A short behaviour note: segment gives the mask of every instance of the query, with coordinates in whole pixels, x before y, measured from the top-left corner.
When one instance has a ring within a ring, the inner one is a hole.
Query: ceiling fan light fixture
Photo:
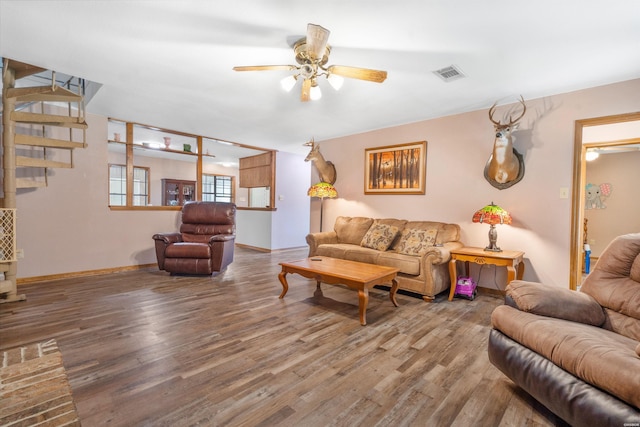
[[[295,85],[297,80],[295,76],[291,75],[284,78],[280,81],[280,82],[282,89],[286,91],[286,92],[290,92],[293,88]]]
[[[314,82],[310,90],[310,99],[315,101],[321,99],[322,95],[320,88],[316,85],[318,84]]]
[[[344,77],[333,74],[330,74],[327,78],[327,79],[330,84],[336,91],[340,90],[344,83]]]

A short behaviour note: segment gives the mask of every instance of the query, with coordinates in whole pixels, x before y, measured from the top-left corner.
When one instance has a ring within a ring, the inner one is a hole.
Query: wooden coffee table
[[[284,289],[278,298],[283,299],[289,289],[286,277],[287,273],[296,273],[308,278],[316,279],[318,289],[321,282],[329,284],[343,284],[358,291],[360,323],[366,326],[366,312],[369,296],[369,289],[376,285],[391,282],[390,299],[394,306],[398,306],[395,296],[398,288],[398,284],[395,278],[399,270],[395,268],[319,256],[290,262],[280,263],[282,270],[278,277]]]

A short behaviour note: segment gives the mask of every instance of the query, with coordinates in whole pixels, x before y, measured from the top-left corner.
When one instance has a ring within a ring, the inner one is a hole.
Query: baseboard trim
[[[51,281],[56,280],[90,276],[99,275],[144,269],[153,267],[157,267],[157,263],[152,263],[150,264],[146,264],[126,266],[103,269],[74,272],[40,276],[36,276],[23,278],[19,278],[15,281],[17,285],[21,285],[45,281]]]
[[[235,243],[235,246],[247,249],[254,250],[267,253],[282,252],[297,250],[299,250],[307,247],[308,246],[304,246],[288,248],[274,249],[270,249],[243,244]]]

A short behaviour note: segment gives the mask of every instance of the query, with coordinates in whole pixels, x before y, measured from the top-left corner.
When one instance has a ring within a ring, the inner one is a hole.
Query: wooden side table
[[[469,274],[469,263],[472,262],[478,264],[489,264],[497,266],[505,266],[507,269],[507,285],[517,277],[518,281],[522,279],[524,272],[524,265],[523,260],[524,252],[520,251],[511,251],[505,250],[498,252],[487,251],[481,248],[469,247],[464,247],[451,251],[451,259],[449,263],[449,271],[451,280],[449,301],[453,300],[457,279],[456,261],[465,261],[465,274]]]

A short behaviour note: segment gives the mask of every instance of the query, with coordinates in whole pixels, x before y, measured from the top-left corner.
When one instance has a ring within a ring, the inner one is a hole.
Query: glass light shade
[[[281,86],[286,92],[290,92],[295,85],[296,83],[296,79],[293,75],[283,78],[280,82]]]
[[[310,92],[310,99],[315,101],[321,99],[322,95],[320,88],[316,85],[315,85],[311,87]]]
[[[599,157],[599,153],[597,151],[593,150],[587,150],[586,155],[586,161],[592,161],[598,158]]]
[[[344,77],[333,74],[330,74],[327,78],[327,79],[330,84],[337,92],[338,89],[339,91],[342,86],[344,82]]]
[[[325,182],[320,182],[310,187],[307,194],[311,197],[317,197],[322,199],[325,198],[334,198],[338,196],[337,190],[335,188],[332,184]]]
[[[472,219],[472,222],[477,223],[484,223],[492,225],[497,224],[511,224],[512,220],[511,215],[507,211],[496,205],[492,203],[475,212]]]

